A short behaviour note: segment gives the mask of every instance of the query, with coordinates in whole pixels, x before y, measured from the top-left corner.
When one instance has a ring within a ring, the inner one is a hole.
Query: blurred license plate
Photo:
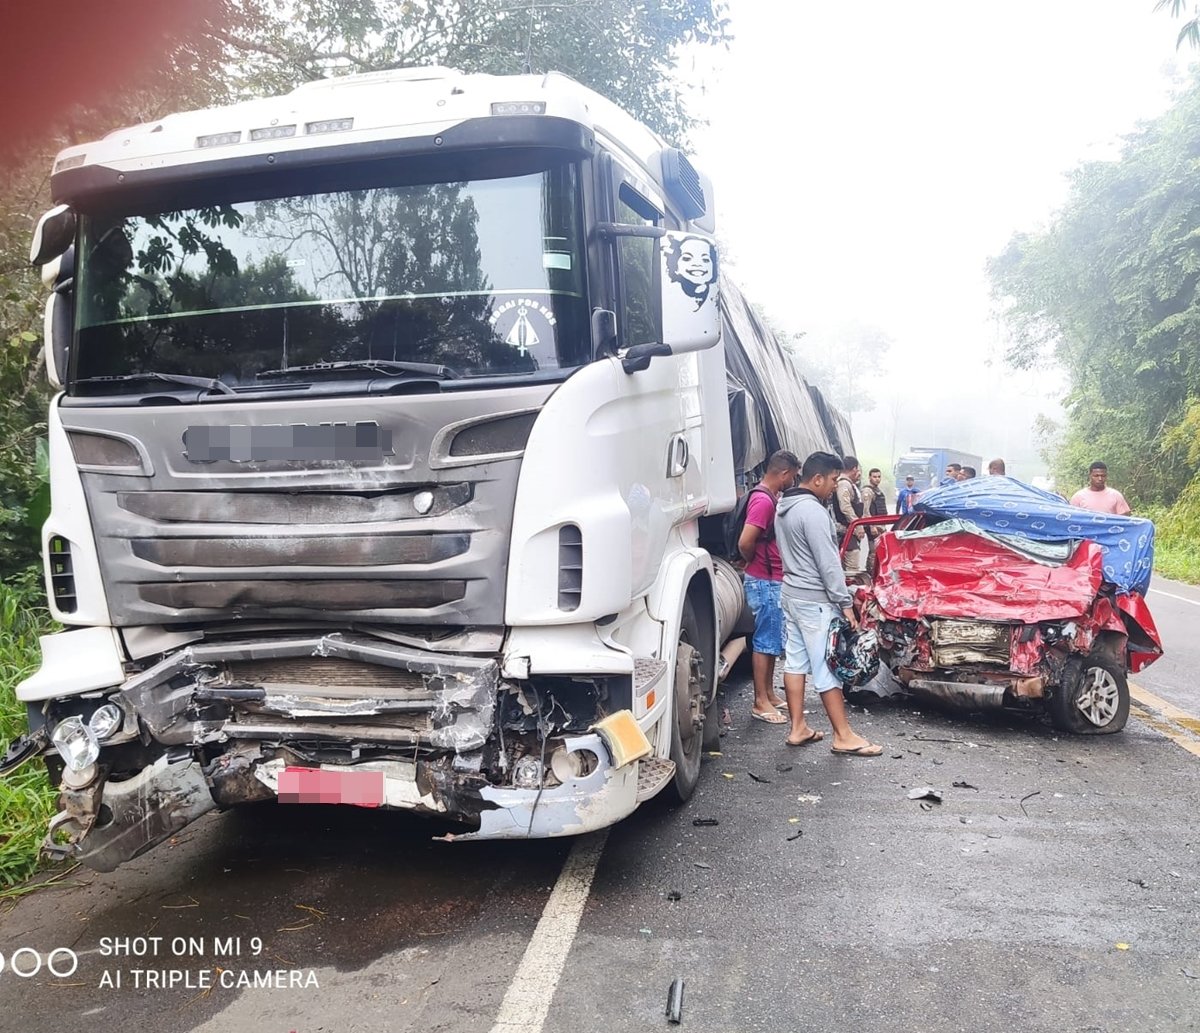
[[[185,455],[192,462],[305,461],[380,461],[385,454],[392,454],[390,431],[384,431],[375,422],[360,422],[355,424],[327,425],[199,426],[189,427],[184,435]]]
[[[377,807],[383,804],[385,797],[385,774],[377,771],[345,771],[298,767],[286,767],[278,778],[278,800],[282,803],[310,803],[347,804],[366,807]]]

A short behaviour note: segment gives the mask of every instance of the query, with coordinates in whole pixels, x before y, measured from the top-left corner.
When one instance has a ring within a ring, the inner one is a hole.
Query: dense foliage
[[[1170,506],[1161,528],[1168,542],[1172,533],[1200,530],[1188,517],[1200,500],[1200,259],[1200,192],[1195,188],[1200,164],[1200,79],[1166,113],[1128,138],[1118,160],[1087,163],[1073,173],[1070,200],[1045,231],[1018,235],[988,264],[994,292],[1013,336],[1008,361],[1025,369],[1054,360],[1069,372],[1068,419],[1049,456],[1062,486],[1083,484],[1089,462],[1100,458],[1110,465],[1110,481],[1142,505]]]

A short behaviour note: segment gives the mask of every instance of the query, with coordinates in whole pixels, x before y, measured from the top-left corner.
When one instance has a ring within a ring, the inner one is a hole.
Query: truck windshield
[[[370,377],[370,361],[437,364],[465,377],[518,374],[584,364],[590,355],[577,168],[564,164],[525,175],[355,189],[224,203],[138,215],[91,214],[82,219],[72,382],[88,393],[121,393],[146,387],[127,375],[149,372],[216,379],[235,388],[280,384],[280,371],[300,382],[307,378],[302,366],[361,361]],[[82,382],[96,377],[123,377],[118,381]]]

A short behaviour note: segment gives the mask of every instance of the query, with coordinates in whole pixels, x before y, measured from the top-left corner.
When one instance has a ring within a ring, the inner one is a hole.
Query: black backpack
[[[766,488],[755,486],[741,496],[732,512],[728,515],[725,525],[725,546],[727,558],[736,562],[743,560],[737,545],[745,525],[748,506],[751,496],[758,491],[768,495],[774,500],[774,496]],[[774,526],[766,529],[760,536],[760,542],[770,542],[774,537]]]

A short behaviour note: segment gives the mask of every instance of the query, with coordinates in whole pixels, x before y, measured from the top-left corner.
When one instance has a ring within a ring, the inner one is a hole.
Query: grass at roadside
[[[1154,573],[1166,578],[1200,585],[1200,476],[1184,490],[1172,508],[1158,507],[1136,508],[1136,512],[1153,520],[1156,524]]]
[[[1200,540],[1183,540],[1173,537],[1157,540],[1155,550],[1155,572],[1163,577],[1178,581],[1200,585]]]
[[[18,682],[38,666],[40,657],[37,636],[49,630],[50,619],[40,603],[41,591],[33,576],[24,576],[0,585],[0,748],[27,730],[25,707],[15,699],[14,690]],[[0,889],[30,877],[39,867],[38,849],[47,824],[55,809],[55,794],[49,784],[44,767],[39,761],[30,761],[6,778],[0,778]]]

